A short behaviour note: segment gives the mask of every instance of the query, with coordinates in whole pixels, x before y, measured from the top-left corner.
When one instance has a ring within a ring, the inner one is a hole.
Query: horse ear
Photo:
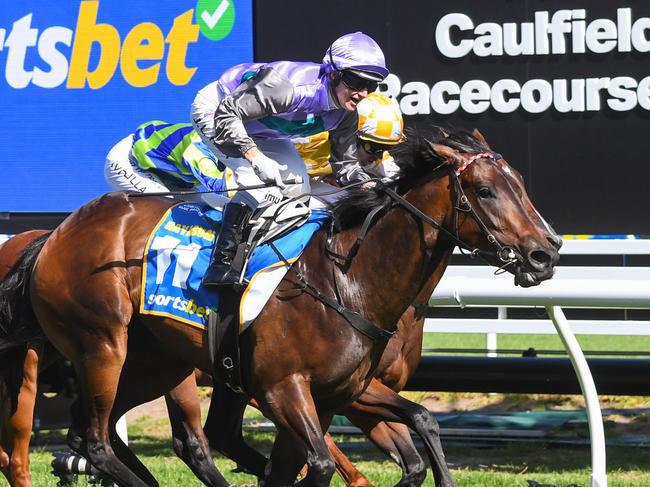
[[[446,163],[450,165],[455,168],[463,164],[463,159],[456,150],[452,148],[442,144],[430,143],[430,145],[436,155],[442,159]]]
[[[476,128],[471,132],[472,136],[483,143],[487,148],[491,150],[491,149],[485,138],[481,132]]]

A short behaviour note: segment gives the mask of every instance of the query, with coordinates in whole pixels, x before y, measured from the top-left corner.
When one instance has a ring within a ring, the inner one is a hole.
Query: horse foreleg
[[[12,415],[10,410],[3,410],[2,427],[3,432],[0,444],[0,468],[12,487],[28,487],[32,486],[29,468],[29,445],[31,437],[34,409],[36,398],[39,361],[42,353],[42,346],[34,345],[27,348],[22,364],[14,364],[10,366],[22,367],[22,379],[17,399],[16,408]],[[10,402],[7,397],[5,407],[10,408]]]
[[[328,433],[324,435],[328,448],[328,449],[336,464],[336,470],[348,487],[373,487],[373,485],[352,463],[340,450]]]
[[[201,417],[200,402],[198,396],[195,374],[193,372],[177,386],[164,396],[166,402],[172,429],[173,447],[178,457],[182,459],[202,482],[210,486],[228,486],[229,484],[218,471],[213,462],[208,441],[201,424]]]
[[[235,462],[248,472],[260,478],[264,478],[264,472],[268,459],[245,442],[242,431],[243,414],[247,404],[247,398],[232,391],[224,385],[218,383],[214,385],[207,418],[205,423],[204,430],[212,447]]]
[[[265,415],[273,420],[278,430],[278,435],[266,470],[265,487],[284,486],[292,483],[306,460],[308,471],[307,476],[297,485],[320,487],[328,486],[336,468],[335,464],[328,451],[321,425],[310,389],[310,384],[301,377],[290,376],[266,393],[260,405]]]
[[[402,477],[396,485],[400,487],[412,487],[421,486],[426,478],[427,466],[419,454],[412,440],[408,427],[400,423],[389,423],[379,420],[367,413],[360,413],[356,414],[346,411],[347,416],[353,424],[360,428],[377,447],[402,468]]]
[[[373,415],[379,420],[403,423],[416,432],[422,439],[432,466],[436,486],[443,487],[451,487],[455,485],[447,466],[440,439],[440,432],[438,423],[432,416],[427,409],[404,398],[377,380],[373,379],[367,388],[357,400],[350,406],[351,414],[362,413]]]

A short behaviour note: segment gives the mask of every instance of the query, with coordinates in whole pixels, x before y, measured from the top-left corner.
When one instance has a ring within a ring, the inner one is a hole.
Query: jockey
[[[357,105],[358,120],[357,139],[358,160],[365,172],[373,177],[388,178],[395,176],[399,169],[388,151],[396,145],[404,141],[403,128],[403,120],[399,104],[393,99],[382,93],[371,93]],[[299,153],[305,162],[308,174],[313,178],[325,178],[332,174],[332,168],[330,164],[330,146],[328,132],[324,132],[308,137],[293,139]],[[318,185],[312,180],[312,194],[321,192],[332,187]]]
[[[223,221],[211,262],[202,282],[209,286],[228,286],[237,282],[238,276],[230,268],[245,227],[253,212],[285,197],[298,197],[309,192],[310,187],[304,164],[290,139],[328,131],[331,148],[331,160],[334,176],[342,185],[370,178],[358,162],[356,137],[357,123],[356,107],[388,74],[383,53],[375,41],[360,31],[339,37],[327,50],[321,64],[285,61],[241,64],[226,70],[220,78],[199,91],[192,104],[191,119],[199,135],[221,162],[233,170],[236,184],[244,187],[269,182],[269,188],[239,191],[224,210]],[[301,179],[299,184],[285,184],[282,179]]]
[[[388,151],[400,143],[405,142],[403,117],[397,101],[383,94],[377,93],[372,93],[358,105],[357,110],[359,119],[357,132],[359,161],[366,172],[374,177],[391,178],[395,176],[399,169]]]
[[[137,191],[141,193],[196,190],[201,191],[225,190],[224,168],[219,166],[215,157],[198,136],[189,123],[172,124],[160,121],[151,121],[139,125],[135,132],[117,143],[107,155],[104,170],[106,182],[115,190]],[[201,193],[198,198],[213,207],[222,207],[227,201],[227,195],[219,193]]]

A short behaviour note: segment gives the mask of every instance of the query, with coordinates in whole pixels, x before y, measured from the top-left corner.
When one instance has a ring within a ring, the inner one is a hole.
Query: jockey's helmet
[[[384,145],[396,145],[404,140],[403,129],[403,120],[400,108],[396,100],[380,93],[370,93],[367,97],[359,102],[357,106],[358,120],[358,130],[357,134],[360,139],[373,142]]]
[[[354,32],[342,36],[335,40],[327,50],[323,59],[323,64],[328,72],[338,72],[342,73],[349,72],[361,78],[375,82],[381,82],[390,73],[386,67],[384,54],[378,44],[369,36],[361,32]]]

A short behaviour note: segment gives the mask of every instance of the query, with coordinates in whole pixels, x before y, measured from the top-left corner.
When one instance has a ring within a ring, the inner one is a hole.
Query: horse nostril
[[[552,261],[552,257],[546,251],[542,250],[533,250],[528,255],[529,261],[531,265],[538,269],[544,269],[550,266]]]
[[[547,236],[547,240],[558,250],[562,247],[563,242],[560,236],[556,234],[548,234]]]

